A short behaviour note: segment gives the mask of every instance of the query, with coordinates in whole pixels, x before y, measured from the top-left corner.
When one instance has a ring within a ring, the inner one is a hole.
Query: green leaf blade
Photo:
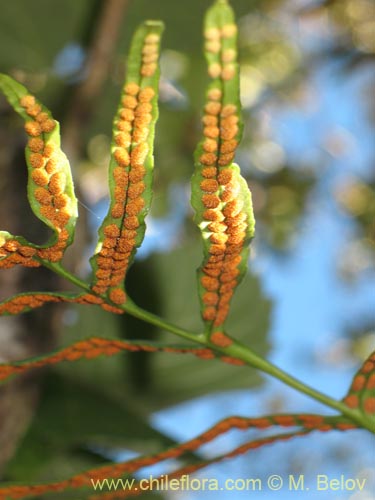
[[[370,426],[375,433],[375,350],[366,360],[360,368],[353,378],[351,386],[343,401],[346,405],[354,411],[358,411]]]
[[[146,228],[145,219],[151,204],[154,160],[153,149],[155,126],[158,116],[158,95],[160,42],[164,24],[156,21],[148,21],[140,26],[133,38],[129,55],[127,76],[114,122],[109,171],[110,205],[108,213],[99,230],[99,241],[91,263],[94,273],[93,289],[97,294],[106,295],[116,305],[123,304],[126,300],[124,280],[128,269],[134,258],[137,248],[142,244]]]
[[[250,192],[246,181],[241,175],[239,166],[232,162],[242,134],[241,107],[239,95],[239,68],[237,58],[237,28],[232,10],[227,2],[217,1],[207,12],[205,20],[205,52],[210,80],[207,91],[204,119],[203,139],[198,146],[195,155],[195,170],[192,180],[192,194],[191,203],[195,211],[195,221],[202,233],[204,252],[204,260],[198,271],[198,287],[201,304],[201,313],[206,326],[207,337],[215,343],[228,343],[224,330],[224,325],[228,314],[233,293],[246,272],[249,253],[248,246],[254,235],[255,223]]]
[[[33,97],[25,87],[7,75],[0,74],[0,89],[4,94],[9,103],[25,122],[25,130],[29,139],[25,151],[28,174],[27,194],[30,205],[35,215],[55,233],[46,245],[37,245],[24,241],[23,243],[37,250],[37,257],[55,262],[61,260],[64,251],[73,242],[76,220],[78,216],[77,205],[70,166],[68,161],[60,146],[60,137],[59,124],[52,116],[49,110]],[[2,233],[3,239],[9,239],[6,233]]]

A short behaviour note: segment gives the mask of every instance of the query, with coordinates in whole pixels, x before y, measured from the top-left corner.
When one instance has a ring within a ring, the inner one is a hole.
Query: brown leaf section
[[[205,348],[180,348],[156,346],[144,344],[131,343],[120,340],[114,340],[95,337],[86,340],[77,342],[59,351],[43,357],[43,358],[6,364],[0,364],[0,380],[4,380],[13,375],[22,373],[31,369],[59,363],[65,361],[74,361],[82,359],[94,359],[101,355],[110,356],[126,351],[135,352],[164,352],[180,354],[192,354],[202,359],[212,359],[217,356],[212,350]],[[222,360],[236,365],[236,360],[231,358],[226,358]]]
[[[335,429],[340,430],[356,429],[356,425],[348,421],[337,422],[328,417],[317,415],[308,414],[298,415],[274,415],[257,418],[231,417],[224,419],[206,431],[193,439],[154,455],[137,458],[121,463],[108,465],[86,471],[69,479],[59,482],[29,486],[12,486],[0,489],[0,498],[17,499],[53,492],[60,492],[69,488],[92,487],[92,480],[120,477],[125,474],[132,474],[141,469],[168,459],[176,459],[185,453],[194,451],[232,429],[246,430],[251,428],[262,429],[272,427],[276,425],[284,427],[301,427],[305,429],[289,434],[283,434],[264,438],[245,443],[226,454],[207,461],[182,468],[169,475],[170,478],[179,477],[185,474],[190,474],[210,464],[234,457],[265,445],[281,440],[287,440],[297,436],[302,436],[314,430],[323,432]],[[140,489],[136,490],[136,483],[133,490],[113,492],[98,496],[108,500],[114,498],[124,498],[142,493]]]

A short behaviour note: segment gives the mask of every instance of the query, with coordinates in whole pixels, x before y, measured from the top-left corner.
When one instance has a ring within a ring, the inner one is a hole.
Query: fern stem
[[[375,424],[364,417],[359,411],[351,409],[341,401],[338,401],[323,393],[307,385],[255,353],[251,348],[231,338],[231,343],[227,346],[219,346],[208,341],[204,333],[198,333],[190,332],[163,319],[156,315],[141,308],[129,299],[125,304],[117,306],[133,316],[192,342],[211,348],[222,354],[242,360],[246,364],[259,370],[277,379],[290,387],[331,408],[339,412],[360,426],[369,430],[375,434]],[[64,268],[59,262],[55,264],[44,260],[42,264],[85,291],[93,294],[92,289],[84,282]],[[107,300],[106,297],[101,297]]]

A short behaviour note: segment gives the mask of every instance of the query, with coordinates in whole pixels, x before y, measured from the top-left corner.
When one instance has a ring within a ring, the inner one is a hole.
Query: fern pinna
[[[291,427],[291,432],[259,437],[223,455],[176,468],[170,478],[192,473],[206,466],[277,441],[305,435],[313,431],[348,430],[363,428],[375,434],[375,352],[370,356],[355,376],[347,396],[341,401],[337,401],[300,382],[256,354],[251,348],[240,343],[227,332],[225,324],[234,292],[246,273],[250,242],[254,235],[255,224],[249,188],[237,165],[233,162],[242,131],[237,52],[237,28],[232,10],[226,0],[217,0],[207,13],[204,26],[205,48],[209,81],[204,109],[202,139],[196,149],[191,200],[195,213],[194,219],[201,232],[203,248],[203,261],[198,270],[198,290],[204,329],[202,333],[190,332],[140,308],[128,297],[125,286],[127,272],[145,235],[145,219],[151,204],[154,161],[153,156],[154,131],[158,115],[159,56],[163,24],[155,21],[146,22],[137,30],[132,42],[127,65],[127,75],[114,121],[109,170],[110,205],[99,231],[99,240],[91,260],[92,278],[88,283],[70,273],[61,263],[66,248],[73,242],[77,211],[77,206],[69,163],[60,146],[59,125],[48,110],[23,86],[6,75],[0,75],[0,88],[16,112],[24,119],[27,137],[26,158],[28,173],[28,198],[34,214],[54,232],[51,238],[45,245],[37,245],[19,236],[0,231],[0,268],[6,269],[19,265],[27,267],[45,266],[79,287],[80,293],[23,292],[0,303],[0,315],[14,315],[28,311],[49,302],[67,302],[99,306],[113,313],[128,313],[191,342],[182,345],[91,337],[42,356],[0,365],[0,379],[4,382],[9,378],[30,369],[56,363],[114,355],[126,351],[163,352],[194,355],[203,360],[219,359],[233,365],[248,365],[263,371],[335,410],[338,415],[282,414],[252,418],[237,416],[225,419],[195,438],[158,453],[89,470],[58,482],[29,485],[10,485],[0,488],[0,498],[11,499],[40,496],[47,493],[79,488],[90,488],[93,479],[128,475],[150,465],[194,451],[229,430],[254,428],[259,431],[275,427]],[[86,490],[86,498],[122,498],[138,495],[142,491],[135,483],[131,489],[94,495]]]

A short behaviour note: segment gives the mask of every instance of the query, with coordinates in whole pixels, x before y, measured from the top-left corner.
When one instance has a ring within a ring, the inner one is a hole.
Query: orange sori
[[[217,88],[212,88],[208,93],[208,102],[205,107],[205,114],[203,118],[204,128],[204,140],[202,146],[203,151],[199,158],[202,167],[201,174],[203,179],[200,184],[202,195],[201,199],[204,207],[203,218],[207,223],[210,234],[209,257],[202,269],[201,283],[205,291],[202,298],[204,307],[203,314],[204,319],[213,323],[214,329],[218,329],[212,337],[212,341],[221,345],[229,345],[230,341],[219,331],[227,316],[229,309],[229,304],[240,273],[238,267],[241,261],[241,253],[246,236],[247,224],[246,215],[243,209],[243,202],[237,198],[241,187],[232,170],[229,166],[233,160],[238,143],[236,137],[239,131],[238,125],[237,108],[234,104],[221,105],[222,91]]]
[[[136,246],[137,230],[140,225],[139,215],[146,205],[142,195],[146,187],[144,182],[146,173],[145,162],[149,152],[147,141],[149,130],[149,125],[152,119],[152,106],[151,102],[155,94],[154,90],[150,87],[140,88],[136,82],[125,84],[122,102],[123,107],[119,110],[114,139],[115,147],[113,155],[116,165],[112,173],[115,185],[114,192],[114,202],[111,208],[111,215],[114,222],[104,228],[104,239],[97,258],[96,282],[92,290],[98,294],[104,294],[109,290],[109,298],[115,304],[123,304],[126,300],[126,295],[121,286],[124,280],[131,255]],[[121,309],[103,303],[102,308],[115,312],[122,313]],[[156,35],[152,35],[150,42],[144,45],[150,49],[156,47]],[[143,63],[147,66],[155,63]]]
[[[208,256],[201,270],[203,274],[200,281],[204,290],[202,298],[203,306],[203,319],[211,323],[213,334],[210,338],[212,342],[224,347],[232,342],[221,330],[229,311],[229,305],[240,275],[239,266],[249,224],[243,202],[238,196],[240,192],[240,185],[236,175],[230,166],[234,159],[236,149],[238,145],[239,128],[238,105],[229,100],[226,92],[227,82],[235,78],[237,69],[235,42],[229,49],[228,41],[236,36],[237,28],[235,24],[230,23],[220,27],[210,27],[205,30],[205,49],[211,55],[208,70],[209,76],[216,81],[208,91],[203,120],[203,131],[204,137],[199,162],[201,166],[200,172],[202,179],[200,183],[201,199],[204,208],[203,217],[209,236]],[[226,362],[233,362],[229,357]]]
[[[0,257],[8,256],[8,258],[0,261],[0,267],[11,267],[15,264],[21,264],[28,267],[37,267],[41,263],[34,259],[35,256],[55,262],[60,261],[69,238],[69,233],[65,228],[71,217],[70,201],[68,196],[64,193],[66,181],[65,173],[59,170],[59,153],[52,144],[48,142],[45,134],[51,133],[56,128],[56,122],[46,113],[42,111],[42,107],[37,103],[35,97],[26,94],[20,100],[20,105],[24,108],[27,115],[32,119],[25,124],[25,130],[29,138],[27,146],[29,163],[32,167],[31,179],[34,184],[34,200],[39,203],[41,215],[52,223],[58,234],[57,242],[51,247],[44,249],[36,249],[26,245],[22,245],[15,240],[10,239],[0,244]]]

